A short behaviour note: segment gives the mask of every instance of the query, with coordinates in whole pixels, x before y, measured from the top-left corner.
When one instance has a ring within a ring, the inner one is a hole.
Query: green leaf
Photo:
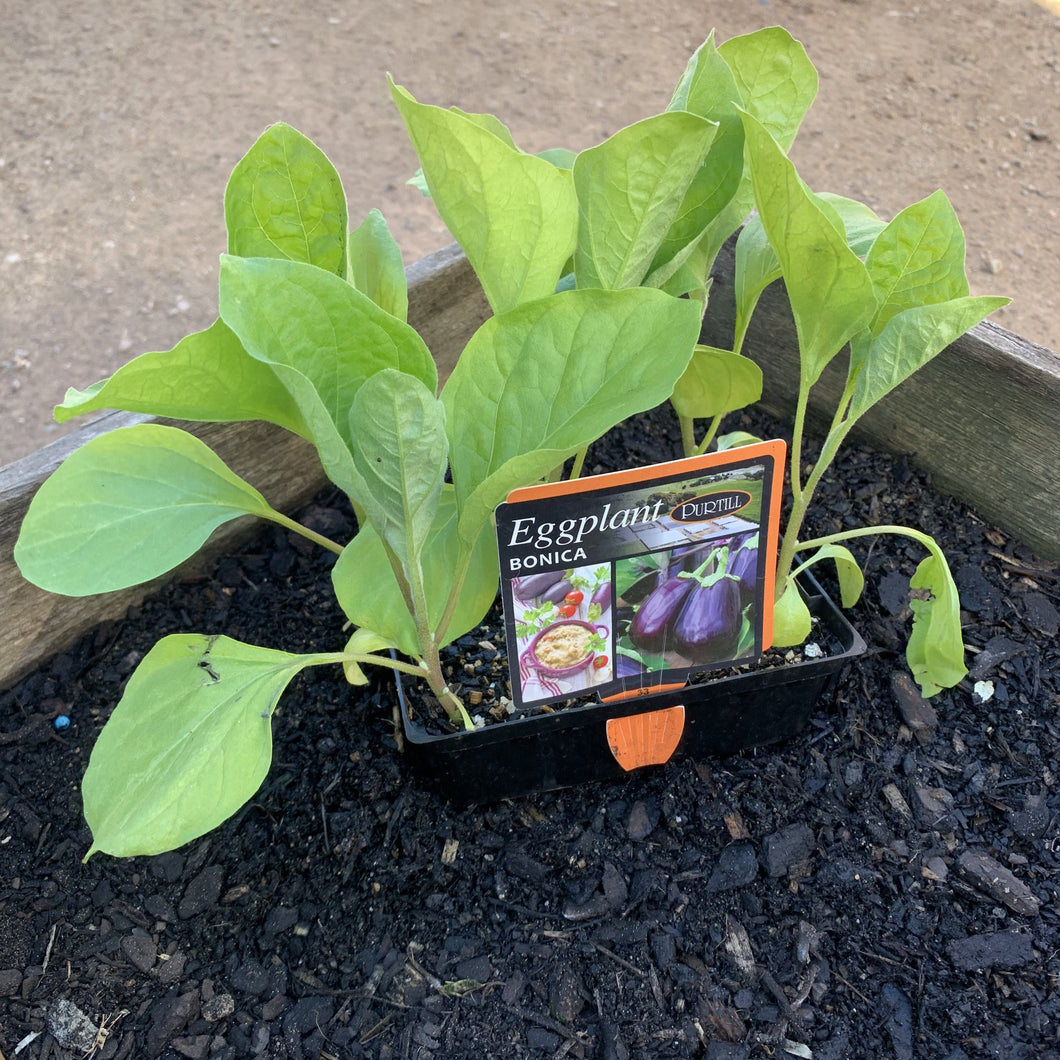
[[[643,287],[618,291],[572,290],[489,319],[470,340],[441,394],[449,426],[452,475],[461,509],[462,537],[474,541],[482,522],[515,484],[527,485],[627,417],[656,405],[668,398],[692,354],[700,325],[699,305]],[[544,450],[546,466],[533,468],[535,452]],[[503,466],[519,459],[514,476]]]
[[[890,319],[904,310],[962,298],[968,295],[969,287],[965,272],[965,242],[962,229],[950,202],[942,191],[936,191],[925,199],[902,210],[878,235],[868,252],[865,263],[876,292],[878,308],[871,325],[874,334],[878,334]]]
[[[552,293],[576,244],[577,205],[570,173],[542,159],[519,151],[483,125],[463,114],[419,103],[407,91],[391,83],[391,91],[421,162],[426,183],[441,217],[466,254],[480,281],[494,312],[501,312],[518,304]]]
[[[350,415],[357,441],[353,460],[366,485],[360,496],[369,520],[404,567],[409,581],[418,580],[419,553],[432,529],[448,465],[448,445],[442,404],[417,378],[388,368],[370,377],[357,392]]]
[[[688,112],[672,110],[624,128],[598,146],[579,153],[572,172],[580,213],[575,268],[578,286],[617,289],[641,283],[673,221],[717,131],[717,125]]]
[[[774,604],[772,645],[778,647],[787,647],[800,645],[809,637],[812,627],[811,614],[794,581],[789,579],[781,596]]]
[[[469,551],[460,541],[457,530],[457,509],[453,487],[446,486],[435,516],[434,526],[420,555],[429,626],[443,644],[451,642],[481,623],[496,598],[498,587],[498,563],[496,539],[491,523],[486,522]],[[331,571],[337,599],[347,617],[357,626],[366,627],[410,657],[422,657],[423,649],[419,642],[415,623],[395,576],[383,542],[371,526],[363,528],[343,552]],[[467,560],[467,572],[460,585],[459,603],[444,636],[438,628],[462,560]]]
[[[818,76],[801,43],[793,38],[787,30],[774,26],[730,38],[719,46],[718,51],[732,72],[743,108],[761,123],[784,152],[790,149],[803,119],[817,94]]]
[[[123,366],[110,377],[83,391],[69,388],[62,403],[55,408],[55,418],[60,423],[89,412],[114,409],[196,421],[228,422],[262,420],[282,426],[306,438],[311,433],[296,403],[270,367],[247,354],[238,339],[220,319],[205,330],[184,337],[172,350],[144,353]]]
[[[867,325],[876,308],[875,295],[866,268],[796,174],[795,169],[761,123],[745,113],[744,123],[757,207],[766,234],[780,264],[796,324],[804,387],[815,383],[826,366],[852,336]]]
[[[216,827],[246,803],[260,787],[270,767],[272,750],[271,717],[287,684],[303,667],[325,659],[312,656],[298,656],[240,643],[225,637],[184,634],[164,637],[141,661],[95,745],[82,785],[85,816],[94,838],[85,860],[98,850],[119,857],[162,853],[176,848]]]
[[[716,451],[721,452],[747,445],[755,444],[762,441],[761,437],[742,431],[737,431],[718,435],[715,445]]]
[[[653,272],[699,239],[732,199],[742,181],[744,172],[744,136],[738,106],[742,101],[731,71],[714,45],[713,33],[692,57],[669,105],[668,110],[684,110],[718,123],[718,129],[702,166],[692,181],[670,229],[660,247],[652,267]]]
[[[356,629],[349,639],[344,649],[344,655],[369,655],[382,651],[397,649],[397,645],[369,629],[363,627]],[[350,659],[343,661],[344,672],[348,683],[355,686],[363,686],[369,684],[369,679],[364,673],[361,665]]]
[[[737,240],[735,273],[736,317],[734,349],[739,350],[742,346],[751,317],[762,293],[769,284],[782,277],[780,263],[766,235],[761,219],[756,215],[746,223]],[[810,195],[829,217],[839,221],[849,247],[859,257],[865,255],[884,225],[871,209],[855,200],[829,193]]]
[[[913,626],[906,650],[907,661],[925,699],[946,688],[952,687],[966,676],[963,641],[961,632],[959,596],[945,557],[936,544],[928,539],[933,546],[931,554],[919,564],[910,582],[910,588],[922,595],[909,601],[914,617]]]
[[[403,321],[407,321],[408,307],[407,281],[400,249],[393,238],[382,214],[377,210],[371,210],[358,228],[351,231],[348,244],[348,279],[354,286],[387,312]]]
[[[269,518],[273,512],[259,492],[232,472],[205,444],[183,430],[154,424],[139,424],[98,436],[73,453],[41,486],[30,505],[13,552],[24,577],[45,590],[72,596],[84,596],[129,587],[155,578],[192,556],[218,526],[246,514]]]
[[[806,561],[802,564],[795,573],[826,559],[830,559],[835,563],[840,589],[841,604],[845,609],[854,606],[860,598],[864,588],[864,576],[861,568],[857,561],[847,548],[838,544],[829,544],[821,547]]]
[[[346,268],[347,205],[340,180],[330,161],[315,144],[293,128],[281,123],[268,128],[234,169],[227,185],[224,202],[229,254],[246,257],[275,257],[311,264],[341,276]]]
[[[866,331],[852,345],[851,372],[856,374],[852,399],[846,418],[853,421],[968,330],[997,309],[1007,304],[1009,298],[982,296],[961,298],[937,304],[908,309],[890,318],[878,336],[872,339]]]
[[[671,400],[678,415],[687,418],[712,418],[747,406],[759,400],[762,393],[762,371],[756,363],[735,353],[697,344],[691,361],[675,387]]]
[[[818,84],[817,72],[801,44],[781,27],[767,27],[748,34],[731,38],[718,46],[718,52],[730,70],[738,94],[733,101],[764,125],[784,153],[790,149],[802,121],[816,95]],[[710,265],[725,242],[745,220],[756,203],[749,172],[744,168],[740,183],[725,207],[709,225],[701,244],[705,260]],[[727,133],[726,140],[735,144],[735,131]]]
[[[417,377],[432,392],[437,388],[436,366],[424,342],[412,327],[378,307],[370,298],[338,277],[301,263],[271,259],[249,259],[224,256],[220,267],[220,314],[251,356],[275,367],[284,365],[308,380],[345,444],[351,444],[349,413],[356,392],[368,377],[385,368],[396,368]],[[292,381],[290,373],[278,373],[308,418],[307,398]]]

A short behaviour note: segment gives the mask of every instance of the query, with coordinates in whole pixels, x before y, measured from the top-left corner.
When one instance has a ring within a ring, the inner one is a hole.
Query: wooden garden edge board
[[[930,472],[936,487],[970,502],[983,517],[1007,529],[1046,558],[1060,561],[1060,478],[1053,469],[1060,445],[1060,357],[988,322],[956,342],[863,419],[859,436],[881,450],[911,455],[914,463]],[[4,602],[4,621],[0,626],[0,690],[101,622],[117,619],[166,580],[102,596],[74,599],[43,593],[23,580],[12,560],[12,550],[24,512],[38,486],[70,452],[98,433],[147,418],[118,412],[105,416],[25,458],[0,469],[0,597]],[[488,316],[488,306],[465,258],[453,244],[409,266],[410,317],[437,359],[440,378],[446,377],[471,333]],[[325,481],[309,445],[282,430],[260,423],[184,425],[213,446],[235,471],[248,479],[280,510],[292,512],[305,503]],[[790,415],[797,384],[797,351],[794,328],[781,285],[772,285],[760,302],[744,351],[766,367],[765,408],[782,417]],[[732,343],[732,243],[719,257],[703,341],[722,347]],[[223,527],[191,565],[200,567],[254,528],[250,518]],[[814,394],[835,395],[842,382],[839,371],[828,371]],[[812,407],[821,422],[821,401],[815,400]]]

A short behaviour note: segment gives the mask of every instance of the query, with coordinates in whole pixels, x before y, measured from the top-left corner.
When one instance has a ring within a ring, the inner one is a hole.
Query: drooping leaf
[[[671,111],[640,121],[617,132],[603,143],[578,154],[572,171],[579,211],[578,241],[574,261],[578,286],[617,289],[637,285],[643,280],[675,217],[717,131],[717,125],[685,111]]]
[[[362,627],[355,630],[348,640],[344,649],[344,655],[369,655],[398,648],[395,644],[371,630]],[[343,664],[345,675],[349,685],[362,686],[369,684],[369,679],[365,674],[360,664],[348,658]]]
[[[251,357],[224,322],[219,320],[205,330],[184,337],[172,350],[144,353],[117,370],[112,376],[82,391],[68,389],[63,402],[55,408],[55,418],[60,423],[82,414],[108,408],[196,421],[228,422],[262,420],[280,425],[306,438],[311,433],[298,407],[271,367]]]
[[[406,321],[408,313],[408,288],[401,251],[391,233],[382,214],[377,210],[371,210],[358,228],[350,232],[348,243],[348,280],[385,311],[402,321]]]
[[[410,657],[418,657],[421,651],[414,620],[396,579],[379,534],[370,526],[363,528],[345,549],[332,569],[332,580],[339,604],[352,623],[367,627]],[[455,494],[451,486],[446,486],[436,513],[434,525],[420,557],[430,627],[436,634],[465,549],[458,536]],[[485,523],[470,550],[470,559],[457,606],[442,642],[449,643],[481,623],[498,594],[498,564],[496,540],[491,523]]]
[[[715,445],[716,450],[720,452],[747,445],[755,444],[762,441],[761,437],[742,431],[736,431],[718,435]]]
[[[802,565],[801,569],[828,559],[834,562],[839,583],[841,604],[845,609],[854,606],[860,598],[864,588],[864,576],[861,568],[856,559],[848,549],[841,545],[835,543],[822,546],[816,551],[813,556]]]
[[[267,775],[272,756],[271,718],[277,702],[295,673],[321,659],[251,646],[225,637],[182,634],[162,638],[141,661],[94,747],[82,787],[85,816],[94,837],[86,858],[98,850],[119,857],[154,854],[174,849],[218,826],[251,798]]]
[[[1009,302],[1009,298],[982,296],[961,298],[937,304],[907,309],[890,318],[878,336],[874,338],[866,331],[852,343],[851,371],[856,375],[852,400],[847,415],[847,420],[854,420],[972,327]]]
[[[919,564],[910,582],[915,597],[909,602],[914,615],[913,626],[906,650],[907,661],[925,699],[944,689],[955,686],[968,673],[964,663],[964,648],[961,630],[959,596],[947,563],[940,549],[935,545],[930,555]]]
[[[354,463],[366,485],[360,496],[369,520],[406,570],[409,581],[419,578],[419,557],[425,542],[432,530],[448,464],[448,445],[443,408],[440,401],[417,378],[392,369],[384,369],[367,379],[356,394],[350,415],[357,441],[354,451]]]
[[[671,401],[679,416],[689,418],[713,418],[745,407],[759,400],[762,393],[762,370],[755,362],[738,354],[698,344],[687,368],[674,388]]]
[[[391,83],[392,93],[423,167],[424,179],[441,217],[468,257],[495,313],[553,292],[576,243],[577,205],[570,173],[508,144],[494,130],[463,114],[417,102],[407,91]]]
[[[699,306],[644,287],[618,291],[572,290],[487,320],[471,339],[441,393],[449,425],[452,474],[461,510],[462,537],[473,542],[483,521],[513,486],[528,484],[626,418],[666,400],[690,359],[699,331]],[[535,470],[524,462],[541,449],[553,463]],[[493,480],[509,461],[520,461],[515,480],[507,473]]]
[[[309,381],[345,444],[351,444],[349,413],[356,392],[369,376],[385,368],[396,368],[417,377],[432,393],[438,384],[435,363],[422,339],[412,327],[378,307],[371,299],[340,278],[301,263],[272,259],[249,259],[224,256],[220,267],[220,314],[250,355],[273,366],[287,366]],[[291,392],[290,373],[278,373]]]
[[[340,276],[345,275],[346,255],[347,206],[340,180],[331,162],[313,142],[291,127],[281,123],[268,128],[234,169],[224,195],[229,254],[245,257],[277,257],[310,264]]]
[[[781,596],[774,604],[772,645],[779,647],[787,647],[801,645],[810,634],[812,627],[812,619],[808,607],[793,580],[789,580]]]
[[[70,456],[43,484],[30,504],[13,554],[25,578],[44,589],[74,597],[129,587],[159,577],[193,555],[217,527],[246,514],[269,518],[273,512],[259,492],[231,471],[204,443],[181,429],[154,424],[138,424],[95,437]]]
[[[875,295],[866,268],[802,182],[794,168],[762,124],[746,113],[744,124],[757,208],[766,234],[780,264],[796,324],[804,385],[815,384],[824,368],[852,336],[865,327],[876,309]]]

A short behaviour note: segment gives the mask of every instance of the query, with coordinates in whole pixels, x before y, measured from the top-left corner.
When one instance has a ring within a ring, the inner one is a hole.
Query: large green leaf
[[[344,442],[351,443],[349,413],[356,391],[369,376],[385,368],[396,368],[417,377],[433,393],[437,384],[436,366],[424,342],[412,327],[381,309],[370,298],[337,276],[298,262],[259,258],[249,259],[224,256],[220,267],[220,315],[252,356],[274,366],[285,365],[309,381]],[[289,373],[279,374],[290,391]]]
[[[918,594],[909,602],[915,618],[906,650],[906,659],[925,699],[955,685],[968,673],[964,663],[964,649],[961,629],[959,596],[943,553],[932,540],[931,554],[919,564],[909,585]]]
[[[481,623],[498,593],[498,562],[496,540],[491,523],[484,524],[470,550],[459,540],[455,492],[447,485],[435,514],[435,522],[420,556],[429,628],[447,644]],[[357,626],[367,627],[411,657],[423,655],[414,620],[400,589],[383,542],[372,526],[364,527],[342,553],[331,571],[337,599],[347,617]],[[458,604],[446,631],[438,630],[454,581],[462,567],[465,560],[468,571],[461,584]]]
[[[851,403],[847,415],[848,420],[856,419],[965,332],[1010,301],[1003,297],[981,296],[960,298],[942,303],[907,309],[890,318],[874,339],[867,330],[858,336],[852,346],[851,369],[856,375]]]
[[[699,305],[645,287],[619,291],[571,290],[489,319],[472,337],[442,391],[450,436],[450,461],[460,509],[464,541],[476,538],[481,521],[515,484],[527,484],[543,473],[519,463],[519,482],[504,474],[484,487],[509,461],[522,460],[542,449],[556,462],[584,447],[625,418],[663,402],[669,396],[692,355],[700,324]]]
[[[248,645],[223,637],[183,634],[162,638],[141,661],[94,747],[82,787],[85,816],[94,837],[86,858],[98,850],[119,857],[160,853],[174,849],[212,829],[236,812],[258,790],[270,767],[272,750],[271,719],[276,703],[292,678],[304,667],[326,659],[314,656],[299,656]]]
[[[353,461],[365,484],[361,499],[370,522],[405,568],[409,581],[418,580],[419,556],[433,526],[448,464],[448,445],[443,408],[440,401],[417,378],[392,369],[384,369],[367,380],[357,392],[350,415],[357,441]]]
[[[808,607],[793,579],[788,581],[782,594],[774,603],[772,646],[787,647],[800,645],[807,639],[812,629],[812,617]]]
[[[572,171],[579,209],[578,239],[574,262],[578,286],[614,289],[638,285],[644,278],[675,217],[717,131],[717,125],[686,111],[671,111],[641,121],[623,129],[598,146],[579,153]]]
[[[825,366],[856,333],[866,326],[875,311],[876,299],[865,265],[848,246],[845,237],[811,194],[766,128],[748,113],[743,116],[756,203],[766,235],[777,256],[790,300],[798,335],[803,384],[809,386],[816,382]]]
[[[251,357],[228,327],[220,319],[205,330],[184,337],[172,350],[144,353],[120,368],[110,377],[82,391],[69,388],[62,403],[55,408],[55,417],[60,423],[82,414],[109,408],[188,420],[224,422],[263,420],[277,424],[307,438],[310,432],[299,408],[270,366]]]
[[[737,240],[735,256],[735,277],[736,317],[734,350],[740,350],[752,315],[762,293],[769,284],[782,277],[779,261],[767,237],[760,217],[756,215],[747,221]],[[867,206],[855,200],[829,193],[811,194],[814,201],[826,211],[828,216],[838,219],[849,247],[859,257],[863,258],[884,226],[884,222]]]
[[[790,149],[802,121],[817,93],[818,76],[801,43],[780,27],[768,27],[731,38],[718,46],[718,52],[730,70],[738,95],[735,100],[741,108],[762,123],[784,153]],[[700,251],[708,267],[726,241],[742,224],[756,204],[750,174],[745,168],[740,183],[724,208],[710,224],[701,241]]]
[[[352,284],[388,313],[404,321],[408,314],[408,288],[401,252],[389,229],[383,216],[378,210],[371,210],[359,227],[350,233],[348,245],[348,278]]]
[[[72,596],[82,596],[134,586],[163,574],[194,554],[216,528],[245,514],[268,517],[274,514],[259,492],[233,473],[204,443],[183,430],[155,424],[139,424],[98,436],[76,451],[46,480],[32,500],[13,552],[23,576],[43,589]]]
[[[536,157],[517,150],[498,135],[495,127],[486,128],[479,118],[417,102],[407,91],[391,83],[393,98],[402,115],[421,164],[428,189],[445,224],[466,253],[495,313],[553,292],[574,249],[577,229],[577,205],[570,173]]]
[[[738,107],[742,101],[731,71],[714,44],[713,33],[693,55],[669,105],[670,110],[684,110],[718,123],[718,129],[704,162],[691,184],[653,263],[653,272],[696,241],[729,203],[740,186],[744,171],[744,137]]]
[[[713,418],[755,403],[761,398],[763,381],[762,369],[754,362],[738,354],[697,344],[691,361],[676,385],[670,400],[679,416],[687,418]]]
[[[878,308],[872,322],[872,331],[877,335],[891,318],[906,309],[962,298],[968,295],[969,287],[965,272],[965,239],[959,222],[947,196],[940,190],[904,209],[878,234],[869,251],[865,262],[876,292]]]
[[[268,128],[234,169],[227,186],[224,201],[229,254],[246,257],[275,257],[311,264],[338,275],[345,275],[346,253],[347,206],[340,180],[330,161],[315,144],[290,126],[280,123]]]

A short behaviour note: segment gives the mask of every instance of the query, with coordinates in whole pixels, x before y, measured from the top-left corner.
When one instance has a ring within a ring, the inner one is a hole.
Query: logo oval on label
[[[743,490],[731,490],[707,494],[683,501],[671,510],[670,517],[679,522],[694,522],[707,521],[735,514],[748,505],[752,499],[752,494]]]

